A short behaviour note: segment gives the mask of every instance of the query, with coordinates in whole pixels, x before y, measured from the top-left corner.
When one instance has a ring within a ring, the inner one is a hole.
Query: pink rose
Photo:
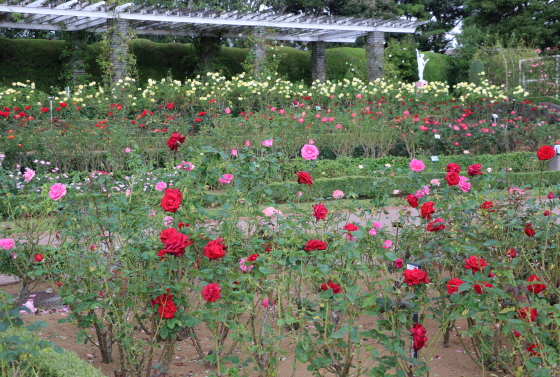
[[[2,248],[5,250],[9,250],[15,247],[15,243],[13,239],[0,239],[0,248]]]
[[[425,169],[425,164],[420,160],[416,159],[412,159],[410,163],[409,164],[411,170],[417,172],[419,172]]]
[[[24,172],[23,176],[26,182],[29,183],[35,175],[35,171],[29,168],[26,168],[25,172]]]
[[[377,229],[374,227],[370,229],[368,233],[373,236],[375,236],[377,233]]]
[[[167,188],[167,184],[164,182],[158,182],[155,187],[156,190],[161,191],[162,191]]]
[[[273,145],[273,139],[267,139],[269,140],[264,140],[262,143],[263,146],[268,147],[272,147]]]
[[[377,230],[381,230],[383,227],[382,223],[378,221],[373,221],[372,225],[373,227],[379,229]]]
[[[232,149],[231,151],[231,155],[233,156],[237,156],[238,155],[238,151],[236,149]]]
[[[251,145],[250,141],[248,140],[245,141],[245,146],[248,147],[252,146]]]
[[[232,180],[234,176],[231,174],[225,174],[224,176],[223,174],[221,178],[219,178],[219,182],[225,184],[229,184]]]
[[[66,195],[66,189],[64,185],[60,183],[56,183],[50,187],[49,196],[52,200],[58,201],[59,200],[64,196]]]
[[[460,176],[458,185],[462,192],[466,192],[470,191],[471,187],[471,184],[466,177],[462,176]]]
[[[278,210],[273,207],[267,207],[261,212],[263,212],[265,216],[270,217],[275,214],[276,214],[282,215],[282,212]]]
[[[357,99],[361,99],[362,97],[362,95],[361,94],[357,94],[356,97]]]
[[[313,145],[309,144],[305,144],[301,150],[301,154],[304,159],[309,160],[313,160],[317,159],[319,152],[317,147]]]
[[[173,217],[169,216],[165,216],[167,217],[164,217],[164,225],[168,227],[171,227],[173,223]]]
[[[385,249],[387,249],[393,246],[391,245],[393,244],[391,240],[386,240],[385,239],[384,244],[382,247]]]
[[[128,153],[127,154],[131,152],[131,149],[129,148],[125,148],[124,151],[124,153]]]
[[[227,108],[226,106],[225,111],[226,114],[230,114],[231,112],[231,110],[228,106]]]
[[[244,263],[248,261],[248,259],[246,258],[241,258],[239,262],[240,269],[244,272],[250,272],[253,268],[254,265],[252,264],[248,266]]]
[[[340,190],[335,190],[332,195],[333,198],[338,199],[343,198],[344,196],[344,192]]]
[[[395,260],[394,263],[394,267],[397,268],[402,268],[403,266],[403,260],[399,258],[400,259]]]

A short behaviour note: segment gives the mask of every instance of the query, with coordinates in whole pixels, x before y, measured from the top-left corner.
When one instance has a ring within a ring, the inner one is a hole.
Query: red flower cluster
[[[404,278],[404,283],[408,284],[409,286],[423,283],[427,284],[430,283],[429,277],[428,277],[427,273],[420,269],[416,268],[414,269],[409,269],[405,270],[403,274]]]
[[[160,205],[163,208],[164,212],[171,212],[173,213],[177,211],[182,202],[182,194],[179,189],[166,189],[164,193],[165,193]]]
[[[528,320],[531,322],[535,322],[538,315],[536,308],[532,308],[526,307],[524,308],[519,308],[518,311],[519,318],[523,320]]]
[[[483,294],[484,292],[484,288],[492,288],[493,286],[493,285],[486,282],[483,282],[482,285],[477,283],[478,284],[474,284],[473,288],[477,294]]]
[[[476,256],[471,256],[467,259],[465,259],[465,265],[462,266],[466,269],[471,269],[473,273],[483,270],[485,266],[488,266],[488,263],[482,257],[480,258]]]
[[[427,224],[426,230],[431,232],[444,230],[446,227],[443,223],[444,220],[441,218],[436,218],[436,219]],[[434,225],[437,224],[439,225]]]
[[[306,184],[312,186],[313,184],[313,180],[309,173],[302,171],[296,173],[298,180],[298,184]]]
[[[332,289],[334,294],[337,294],[342,292],[341,287],[340,285],[333,283],[330,279],[326,284],[322,284],[321,287],[321,288],[323,291],[327,291],[328,289]]]
[[[426,346],[427,341],[426,330],[421,324],[414,324],[410,331],[413,337],[413,347],[415,351],[417,351]]]
[[[184,143],[186,136],[182,136],[181,133],[175,133],[174,131],[167,141],[168,148],[172,151],[177,151],[180,145]]]
[[[317,220],[323,220],[325,219],[328,212],[328,210],[324,205],[323,203],[320,203],[316,205],[313,205],[313,211],[314,209],[313,215],[316,219]]]
[[[204,252],[203,254],[211,260],[218,260],[225,255],[227,251],[227,247],[221,242],[225,241],[219,237],[215,240],[209,241],[205,247],[203,248]]]
[[[527,286],[527,289],[531,292],[535,294],[537,294],[541,292],[546,289],[546,285],[544,284],[532,284]],[[531,275],[527,280],[528,282],[532,282],[536,281],[541,282],[541,280],[538,276],[534,275]]]
[[[495,210],[490,208],[494,208],[493,202],[491,201],[486,201],[479,207],[482,209],[487,210],[487,212],[495,212]]]
[[[158,309],[158,313],[162,319],[170,319],[174,318],[174,315],[178,308],[172,300],[173,295],[169,294],[170,289],[166,289],[168,293],[165,293],[161,295],[156,297],[152,302],[152,306],[155,305],[159,305]]]
[[[272,242],[267,242],[261,245],[264,248],[265,252],[270,253],[271,250],[273,249],[277,249],[278,247],[276,243]]]
[[[213,302],[217,300],[221,297],[221,288],[219,284],[215,283],[212,283],[205,286],[202,291],[202,295],[205,300],[209,302]]]
[[[422,205],[420,211],[422,218],[429,220],[431,220],[431,215],[436,212],[435,211],[434,207],[435,203],[430,201],[431,202],[427,202]]]
[[[553,158],[556,154],[556,153],[553,147],[547,145],[543,145],[537,152],[537,156],[539,160],[548,160]]]
[[[304,247],[304,250],[307,251],[322,250],[326,250],[327,248],[327,243],[316,239],[312,239],[314,240],[309,240]]]

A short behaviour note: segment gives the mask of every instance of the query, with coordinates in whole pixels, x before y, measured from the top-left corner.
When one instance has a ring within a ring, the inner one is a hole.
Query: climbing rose
[[[548,160],[553,158],[556,154],[556,153],[553,147],[547,145],[543,145],[537,152],[537,156],[539,160]]]

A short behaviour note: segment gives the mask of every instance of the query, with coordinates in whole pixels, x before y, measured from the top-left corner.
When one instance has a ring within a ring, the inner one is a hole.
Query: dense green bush
[[[69,84],[65,81],[64,62],[61,57],[65,42],[60,40],[34,40],[0,38],[0,70],[4,73],[0,79],[0,85],[10,85],[14,82],[35,82],[37,89],[53,94],[51,87],[61,88]],[[130,44],[130,50],[136,57],[140,85],[144,86],[148,79],[160,80],[170,74],[173,79],[182,80],[186,77],[193,77],[201,71],[193,44],[165,43],[155,43],[145,39],[135,39]],[[367,76],[367,67],[364,48],[339,47],[327,50],[327,77],[332,80],[341,80],[346,77],[359,77],[363,79]],[[278,73],[293,82],[303,81],[309,84],[311,80],[311,53],[289,47],[280,47]],[[215,56],[215,65],[227,78],[244,71],[242,63],[246,61],[248,49],[222,46]],[[426,53],[430,61],[426,67],[425,79],[429,81],[447,81],[448,63],[454,59],[441,54]],[[101,51],[101,43],[95,43],[85,48],[85,59],[86,71],[93,81],[101,82],[102,74],[97,59]],[[416,75],[415,51],[408,51],[405,62],[411,73],[406,78],[413,81]],[[391,72],[392,63],[388,63],[387,69]]]

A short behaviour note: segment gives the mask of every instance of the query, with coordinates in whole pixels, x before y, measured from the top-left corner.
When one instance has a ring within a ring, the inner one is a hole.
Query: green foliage
[[[418,81],[418,69],[416,55],[416,43],[412,36],[407,36],[401,42],[391,38],[388,42],[388,47],[384,50],[385,62],[384,72],[386,77],[392,80],[401,80],[411,82]]]
[[[429,59],[429,62],[426,64],[424,72],[424,79],[429,82],[446,82],[450,83],[456,80],[456,76],[458,75],[458,72],[452,69],[452,64],[457,58],[440,53],[426,51],[421,53],[425,55],[425,59]]]
[[[482,78],[481,74],[484,72],[484,63],[481,59],[476,59],[471,65],[469,72],[469,76],[470,82],[475,84],[477,85],[481,82]]]

